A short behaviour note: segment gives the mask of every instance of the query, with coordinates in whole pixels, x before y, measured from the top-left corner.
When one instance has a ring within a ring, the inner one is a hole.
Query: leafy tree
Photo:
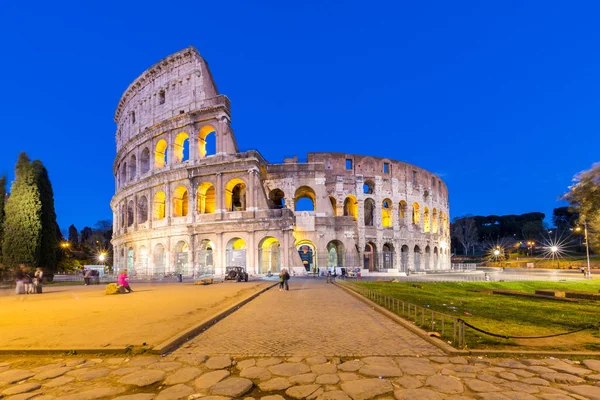
[[[36,173],[36,178],[39,191],[42,208],[41,221],[42,225],[40,253],[39,260],[39,266],[45,267],[50,271],[56,271],[59,248],[59,242],[60,230],[57,223],[54,202],[53,189],[49,177],[48,172],[40,160],[33,160],[32,165]]]
[[[470,217],[465,217],[461,218],[455,218],[451,228],[451,236],[456,240],[462,245],[464,250],[464,254],[467,255],[470,248],[476,244],[478,239],[478,234],[476,224],[474,218]]]
[[[552,219],[554,226],[560,231],[565,231],[571,228],[574,228],[579,218],[579,214],[571,207],[558,207],[553,210],[553,214]]]
[[[84,227],[80,234],[80,242],[82,246],[90,245],[91,244],[92,230],[90,227]]]
[[[579,214],[579,219],[581,223],[586,223],[588,228],[588,240],[591,247],[597,251],[600,251],[600,163],[595,163],[590,170],[584,171],[576,175],[574,179],[576,183],[570,187],[570,191],[563,195],[563,199],[567,200],[575,209]]]
[[[4,207],[6,199],[6,176],[2,176],[0,179],[0,264],[2,264],[2,246],[1,246],[3,239],[3,229],[5,212],[4,211]]]
[[[9,267],[13,268],[22,263],[33,267],[39,265],[40,250],[42,235],[42,205],[37,180],[36,171],[25,153],[21,153],[17,161],[15,179],[11,188],[11,193],[5,205],[4,234],[2,245],[3,261]]]
[[[73,224],[69,226],[68,231],[68,240],[73,248],[77,248],[79,245],[79,234],[77,229]]]

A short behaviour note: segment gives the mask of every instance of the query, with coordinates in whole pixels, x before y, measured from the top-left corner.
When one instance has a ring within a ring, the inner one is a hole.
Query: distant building
[[[195,48],[190,47],[171,55],[149,68],[130,85],[121,97],[115,114],[117,153],[113,169],[117,190],[112,200],[114,261],[115,268],[127,268],[131,274],[161,274],[169,272],[223,274],[226,266],[245,266],[250,274],[276,273],[284,266],[299,274],[335,267],[360,268],[363,275],[381,273],[398,275],[409,271],[450,269],[448,190],[439,177],[416,166],[384,158],[340,153],[308,153],[307,163],[298,163],[297,157],[285,159],[284,164],[270,164],[256,151],[239,152],[232,128],[229,98],[218,92],[207,64]]]

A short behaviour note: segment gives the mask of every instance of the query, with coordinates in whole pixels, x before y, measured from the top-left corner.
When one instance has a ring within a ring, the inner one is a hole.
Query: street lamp
[[[536,242],[530,241],[528,241],[527,244],[529,252],[529,255],[532,256],[533,248],[533,247],[535,243]]]
[[[587,223],[588,222],[584,221],[584,237],[586,248],[587,269],[586,275],[586,279],[592,279],[590,263],[589,251],[588,234],[587,227]],[[577,227],[575,231],[581,231],[581,227]]]
[[[550,247],[550,250],[552,254],[552,260],[554,261],[555,256],[559,249],[558,248],[556,245],[554,245]],[[557,266],[560,267],[559,262],[557,257]]]

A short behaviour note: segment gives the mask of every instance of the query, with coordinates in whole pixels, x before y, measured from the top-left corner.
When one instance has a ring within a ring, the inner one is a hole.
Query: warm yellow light
[[[552,252],[554,253],[558,251],[558,247],[556,246],[552,246],[551,249]]]
[[[494,252],[493,252],[495,256],[497,256],[501,253],[500,252],[499,250],[494,250]]]
[[[105,254],[103,253],[101,253],[98,258],[99,258],[99,262],[100,260],[101,262],[105,260]]]
[[[581,231],[581,227],[576,227],[575,230],[576,231],[578,232]]]

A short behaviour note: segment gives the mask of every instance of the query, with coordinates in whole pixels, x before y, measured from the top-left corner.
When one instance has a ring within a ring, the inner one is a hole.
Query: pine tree
[[[79,244],[79,234],[77,228],[72,224],[68,229],[68,240],[73,248],[78,248]]]
[[[5,206],[4,235],[2,245],[3,261],[6,266],[13,268],[22,263],[32,267],[39,265],[39,261],[42,232],[42,206],[36,178],[36,172],[29,159],[25,153],[21,153],[17,161],[15,179],[11,187],[11,192]]]
[[[42,224],[42,235],[40,251],[39,266],[43,267],[51,271],[56,270],[59,247],[59,239],[57,233],[60,231],[56,220],[56,214],[54,204],[53,191],[47,170],[40,160],[33,160],[32,165],[36,173],[36,179],[39,191],[42,208],[41,222]]]
[[[6,176],[2,176],[0,179],[0,264],[2,264],[2,244],[3,238],[4,218],[5,214],[4,211],[4,207],[6,199]]]

